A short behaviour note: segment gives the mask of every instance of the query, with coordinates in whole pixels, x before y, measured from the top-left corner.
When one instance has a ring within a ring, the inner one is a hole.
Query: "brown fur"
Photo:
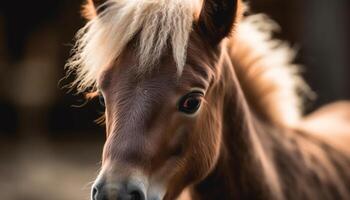
[[[281,101],[276,93],[281,92],[271,80],[261,78],[261,73],[251,74],[247,72],[253,67],[263,71],[268,68],[261,60],[264,56],[255,55],[254,48],[233,36],[227,40],[235,23],[239,24],[241,5],[240,1],[222,1],[207,0],[204,5],[199,21],[195,22],[188,46],[188,55],[182,76],[178,75],[170,47],[164,52],[157,67],[151,72],[141,76],[137,73],[137,51],[133,48],[137,38],[130,42],[120,57],[99,76],[97,85],[106,102],[106,126],[107,138],[104,148],[101,174],[96,182],[95,188],[102,182],[115,192],[106,191],[108,199],[116,199],[118,194],[122,192],[119,185],[135,179],[151,188],[158,184],[165,185],[164,194],[158,197],[167,200],[176,199],[180,194],[183,199],[337,199],[350,199],[350,172],[349,128],[350,103],[334,104],[304,118],[292,126],[283,123],[278,119],[283,113],[274,111],[273,102]],[[199,88],[206,92],[201,107],[196,116],[186,116],[176,109],[177,100],[194,88]],[[335,134],[337,138],[329,137],[329,133]],[[265,95],[271,95],[266,101]]]

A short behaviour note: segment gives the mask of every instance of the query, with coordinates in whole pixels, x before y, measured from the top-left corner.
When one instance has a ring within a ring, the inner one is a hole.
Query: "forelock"
[[[68,63],[69,72],[76,73],[76,79],[73,83],[79,92],[95,87],[97,77],[102,70],[113,63],[121,54],[131,40],[138,36],[136,44],[137,53],[139,62],[137,68],[139,73],[144,73],[152,69],[160,58],[166,47],[170,44],[176,64],[178,73],[182,72],[186,59],[186,50],[194,19],[200,11],[202,0],[197,0],[109,0],[102,6],[107,7],[99,15],[90,20],[77,34],[77,42],[74,49],[72,57]]]

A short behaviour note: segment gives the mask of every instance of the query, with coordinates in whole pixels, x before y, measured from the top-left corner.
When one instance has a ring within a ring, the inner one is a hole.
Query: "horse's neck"
[[[346,171],[350,163],[350,159],[316,138],[303,133],[261,121],[246,100],[228,55],[223,55],[223,78],[226,95],[224,102],[223,135],[220,158],[215,168],[210,175],[192,189],[192,199],[276,199],[295,198],[300,199],[341,198],[346,199],[350,193],[346,188],[346,184],[350,184],[350,174]],[[288,188],[283,187],[288,184]]]
[[[255,197],[267,198],[267,194],[272,192],[277,195],[280,193],[277,178],[272,166],[270,166],[268,155],[265,151],[264,145],[260,139],[257,130],[264,128],[255,118],[248,105],[234,72],[229,57],[223,54],[223,75],[222,79],[225,83],[225,90],[227,93],[224,102],[225,107],[223,126],[223,140],[220,157],[216,167],[210,175],[202,182],[196,186],[195,199],[250,199],[249,197]],[[270,184],[276,186],[276,190],[268,192],[264,178],[267,174]],[[206,194],[199,197],[200,194]]]

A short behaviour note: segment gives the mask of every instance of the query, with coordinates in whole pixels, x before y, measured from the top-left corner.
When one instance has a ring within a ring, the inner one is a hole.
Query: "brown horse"
[[[102,200],[131,199],[135,200],[212,199],[350,199],[350,104],[345,102],[330,105],[306,117],[301,116],[302,99],[309,90],[298,73],[298,66],[291,64],[294,54],[285,43],[271,39],[271,32],[279,28],[264,15],[254,15],[243,17],[244,4],[238,0],[88,0],[84,13],[90,21],[78,34],[78,41],[72,58],[67,65],[77,77],[73,85],[81,92],[97,93],[104,101],[107,138],[104,147],[101,172],[92,188],[92,200]]]

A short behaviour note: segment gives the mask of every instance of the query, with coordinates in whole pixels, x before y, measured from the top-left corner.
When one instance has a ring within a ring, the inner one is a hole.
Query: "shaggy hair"
[[[261,113],[263,118],[271,119],[273,122],[286,125],[295,125],[299,120],[302,114],[304,99],[299,97],[307,97],[312,98],[313,94],[308,86],[304,81],[300,75],[300,66],[293,63],[296,52],[285,42],[272,38],[272,34],[280,30],[280,27],[272,20],[264,14],[256,14],[243,18],[241,22],[237,24],[236,32],[231,40],[229,44],[231,59],[234,64],[236,72],[250,105],[254,105],[258,112]]]
[[[189,36],[192,30],[192,25],[195,17],[198,16],[201,6],[201,1],[197,0],[114,0],[110,0],[100,6],[107,7],[99,15],[88,22],[77,34],[77,42],[73,51],[74,55],[68,62],[69,72],[75,72],[77,77],[73,84],[77,87],[78,92],[82,92],[96,85],[96,80],[101,70],[112,64],[123,51],[127,44],[138,35],[137,47],[139,56],[139,64],[138,68],[140,73],[148,72],[152,66],[154,66],[164,51],[170,39],[174,59],[177,65],[179,75],[182,71],[186,60],[186,53]]]

